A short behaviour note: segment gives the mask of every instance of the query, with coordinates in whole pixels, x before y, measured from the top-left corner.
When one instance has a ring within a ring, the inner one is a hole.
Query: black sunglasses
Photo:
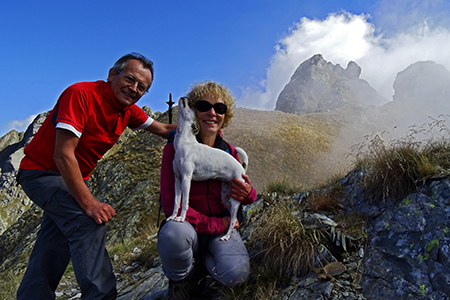
[[[221,115],[226,113],[227,109],[227,108],[226,104],[222,103],[216,103],[213,105],[209,102],[205,100],[200,100],[196,103],[195,107],[198,111],[202,112],[206,112],[210,110],[213,107],[216,113]]]

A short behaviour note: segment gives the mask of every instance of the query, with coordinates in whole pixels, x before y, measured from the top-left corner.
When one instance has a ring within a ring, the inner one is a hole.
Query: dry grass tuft
[[[364,238],[366,237],[366,228],[367,216],[361,213],[353,212],[348,213],[344,213],[336,216],[335,220],[338,224],[337,229],[347,236],[357,237]]]
[[[345,193],[342,191],[332,191],[325,193],[317,193],[308,198],[305,204],[306,207],[312,211],[318,213],[322,212],[327,213],[336,213],[340,208],[340,198]]]
[[[281,276],[300,276],[305,274],[312,269],[313,261],[316,250],[326,239],[328,233],[312,228],[305,228],[299,219],[294,218],[292,209],[282,201],[268,208],[267,214],[263,218],[260,225],[252,233],[251,240],[255,243],[254,247],[259,249],[259,254],[254,259],[269,268],[276,271]]]
[[[448,172],[450,165],[448,158],[450,154],[450,142],[448,138],[449,130],[446,125],[442,120],[434,121],[421,127],[411,127],[409,132],[405,138],[389,141],[383,139],[382,135],[366,136],[365,141],[353,147],[353,151],[356,152],[356,166],[366,171],[367,173],[363,180],[368,194],[373,202],[384,201],[388,198],[398,201],[410,193],[416,191],[418,186],[428,178],[437,175]],[[426,139],[420,138],[421,135],[429,136]],[[441,137],[435,137],[436,132],[440,133]],[[428,131],[423,128],[429,126]]]

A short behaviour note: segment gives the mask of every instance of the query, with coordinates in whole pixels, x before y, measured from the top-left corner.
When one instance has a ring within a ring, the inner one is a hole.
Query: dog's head
[[[180,126],[182,123],[191,127],[195,135],[197,132],[197,128],[195,120],[195,113],[194,109],[189,107],[188,102],[188,98],[186,97],[181,97],[179,101],[178,110],[178,125]]]

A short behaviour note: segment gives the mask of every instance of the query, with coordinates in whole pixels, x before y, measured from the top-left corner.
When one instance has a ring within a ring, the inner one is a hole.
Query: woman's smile
[[[225,114],[217,114],[212,106],[208,111],[203,112],[196,110],[197,119],[199,122],[199,127],[200,125],[199,132],[200,136],[204,142],[209,141],[214,141],[216,136],[219,131],[223,126],[225,117]],[[218,100],[214,98],[209,95],[204,95],[203,100],[208,102],[212,104],[221,103],[220,99]]]

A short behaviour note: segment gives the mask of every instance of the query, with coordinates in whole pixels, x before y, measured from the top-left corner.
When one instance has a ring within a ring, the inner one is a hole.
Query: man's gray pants
[[[22,170],[18,180],[26,193],[31,200],[44,210],[41,227],[33,250],[29,260],[28,267],[17,293],[17,300],[50,299],[55,299],[55,291],[71,258],[75,274],[80,287],[82,295],[81,299],[117,299],[116,282],[109,257],[105,248],[106,234],[106,224],[98,224],[84,212],[70,193],[63,179],[59,173],[50,171]]]

